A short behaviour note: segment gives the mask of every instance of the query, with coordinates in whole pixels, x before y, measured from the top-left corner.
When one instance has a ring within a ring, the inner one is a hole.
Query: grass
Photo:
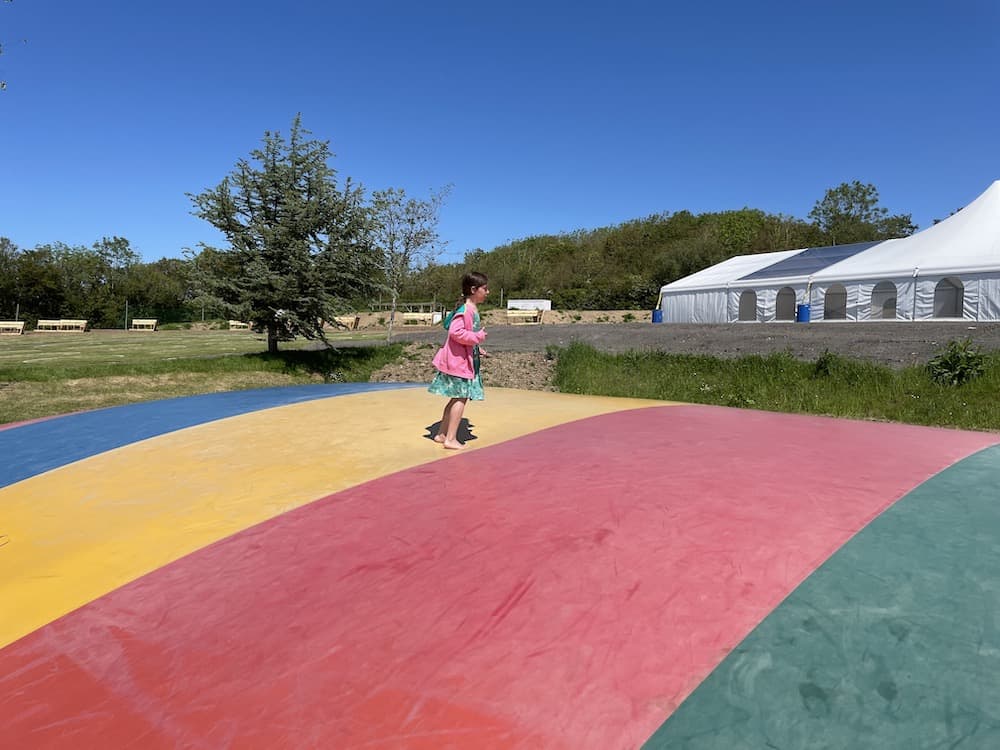
[[[211,330],[198,331],[169,330],[154,332],[96,331],[84,334],[64,333],[38,333],[0,338],[0,371],[10,368],[46,369],[51,366],[111,366],[182,358],[187,359],[259,352],[267,349],[264,336],[245,331]],[[334,345],[339,341],[379,338],[379,334],[335,333],[327,336]],[[307,341],[301,339],[281,344],[281,348],[288,350],[300,349],[308,345]]]
[[[330,341],[371,337],[373,346],[309,351],[304,340],[285,343],[278,355],[267,355],[264,338],[247,332],[175,330],[152,333],[98,332],[83,334],[34,334],[0,339],[0,423],[141,401],[202,393],[315,382],[367,382],[374,371],[404,355],[402,345],[382,345],[383,334],[333,334]],[[555,385],[564,392],[660,399],[786,412],[1000,431],[1000,354],[984,355],[982,375],[959,386],[937,384],[923,366],[897,370],[826,354],[814,362],[798,362],[790,354],[724,359],[714,357],[646,352],[606,354],[578,342],[564,349],[550,349],[550,357],[557,359]]]
[[[200,393],[315,382],[366,382],[374,371],[399,357],[402,349],[399,345],[317,350],[303,349],[309,342],[302,340],[284,343],[278,354],[268,355],[264,338],[246,332],[178,330],[150,333],[100,332],[84,334],[41,334],[0,340],[0,424],[87,409]],[[331,343],[347,338],[356,339],[358,334],[331,334]]]
[[[556,386],[563,392],[670,400],[776,411],[982,430],[1000,430],[1000,355],[986,355],[983,375],[959,387],[934,383],[924,367],[913,367],[897,371],[878,365],[851,360],[827,353],[814,362],[801,362],[786,353],[729,360],[708,356],[639,352],[606,355],[585,344],[576,343],[557,351]]]

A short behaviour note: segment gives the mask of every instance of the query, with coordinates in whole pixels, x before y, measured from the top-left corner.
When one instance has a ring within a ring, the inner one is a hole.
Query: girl
[[[433,439],[447,449],[456,450],[464,448],[464,444],[458,441],[457,434],[466,403],[469,399],[484,400],[484,393],[480,375],[480,355],[489,356],[485,350],[480,350],[479,344],[485,340],[487,333],[482,327],[477,307],[485,300],[489,293],[486,276],[477,272],[471,272],[464,275],[462,282],[464,302],[451,314],[446,342],[434,357],[433,364],[438,371],[428,390],[433,393],[448,397],[449,401],[444,408],[438,432]]]

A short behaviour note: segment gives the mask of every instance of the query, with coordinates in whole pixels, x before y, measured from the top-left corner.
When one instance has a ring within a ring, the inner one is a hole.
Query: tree
[[[345,299],[374,282],[364,274],[373,264],[364,258],[370,250],[363,242],[365,218],[361,189],[347,180],[342,188],[338,187],[335,170],[327,164],[332,157],[327,141],[312,140],[296,115],[287,142],[279,132],[265,131],[262,147],[251,152],[250,160],[240,158],[233,171],[216,187],[190,197],[195,206],[194,214],[216,227],[230,243],[229,249],[206,248],[222,256],[221,262],[203,264],[201,281],[206,285],[205,293],[220,300],[232,316],[251,322],[255,330],[267,332],[268,352],[277,353],[278,342],[299,336],[326,341],[322,323],[345,309]]]
[[[188,289],[188,278],[189,264],[182,260],[164,258],[151,264],[138,264],[130,268],[120,284],[120,293],[129,303],[129,311],[133,316],[158,318],[162,322],[177,322],[185,319],[185,295]]]
[[[198,254],[189,248],[183,250],[187,272],[188,283],[184,293],[184,303],[195,316],[200,315],[202,322],[206,317],[206,312],[212,317],[226,315],[227,306],[223,299],[216,294],[216,279],[234,276],[238,273],[236,258],[224,252],[205,246]]]
[[[827,190],[822,200],[818,200],[808,215],[816,227],[823,233],[825,240],[835,245],[907,236],[917,231],[910,214],[889,215],[887,208],[879,206],[879,193],[873,184],[863,184],[857,180]]]
[[[745,208],[740,210],[722,212],[718,215],[716,230],[719,244],[723,247],[727,255],[747,254],[753,252],[753,245],[763,231],[766,216],[762,210]]]
[[[13,319],[19,312],[19,250],[13,241],[6,237],[0,236],[0,318],[7,319]]]
[[[33,318],[44,317],[61,317],[64,311],[65,295],[59,269],[52,248],[47,246],[40,246],[30,250],[21,250],[17,260],[17,300],[23,313]]]
[[[440,255],[446,243],[441,241],[437,230],[439,209],[450,192],[450,186],[446,186],[436,193],[432,192],[427,200],[408,198],[404,190],[395,188],[373,192],[371,206],[371,218],[368,228],[369,241],[379,260],[385,287],[391,296],[391,307],[387,337],[391,336],[400,291],[412,273],[429,265]]]

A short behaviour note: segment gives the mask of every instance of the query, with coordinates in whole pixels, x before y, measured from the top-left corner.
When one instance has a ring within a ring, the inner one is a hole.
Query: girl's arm
[[[453,340],[465,346],[471,346],[481,343],[486,337],[486,330],[481,330],[477,332],[471,329],[471,313],[466,310],[465,314],[454,316],[449,326],[449,337]]]

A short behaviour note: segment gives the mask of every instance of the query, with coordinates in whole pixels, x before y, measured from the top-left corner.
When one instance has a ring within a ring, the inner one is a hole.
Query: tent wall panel
[[[978,313],[980,302],[980,278],[974,278],[965,284],[964,294],[963,319],[974,321],[978,319]]]
[[[776,319],[776,298],[779,290],[774,288],[758,291],[759,320],[763,322],[774,322]]]
[[[911,276],[901,278],[889,279],[895,283],[897,290],[897,320],[915,320],[915,305],[916,291],[917,285],[916,280]]]
[[[933,319],[934,299],[937,279],[920,278],[916,281],[913,308],[912,319],[917,320],[928,320]]]
[[[1000,274],[983,275],[979,280],[978,320],[1000,320]]]
[[[664,322],[685,323],[727,323],[727,291],[723,288],[674,293],[663,292],[661,304],[664,314]]]

